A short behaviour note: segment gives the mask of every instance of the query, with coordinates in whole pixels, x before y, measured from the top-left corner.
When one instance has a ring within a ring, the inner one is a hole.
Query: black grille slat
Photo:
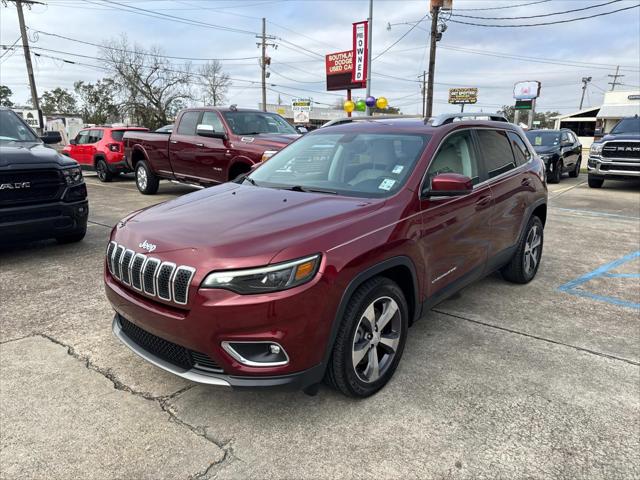
[[[129,266],[134,253],[132,250],[126,250],[122,258],[122,277],[121,279],[124,283],[129,285],[131,283],[130,280]]]
[[[107,262],[109,270],[112,274],[114,273],[113,262],[113,253],[116,247],[116,243],[111,241],[108,245],[106,254],[107,258]]]
[[[143,265],[146,259],[146,257],[142,254],[136,254],[131,264],[131,277],[130,275],[131,284],[134,288],[138,290],[142,290],[142,278],[141,274]]]
[[[157,336],[145,330],[120,316],[119,319],[122,330],[130,339],[145,350],[162,359],[186,370],[194,368],[207,371],[222,373],[223,371],[217,363],[205,354],[191,350]]]
[[[0,184],[12,184],[12,185],[28,183],[29,188],[7,188],[0,190],[0,203],[7,204],[24,204],[57,199],[61,194],[64,189],[65,184],[58,170],[35,170],[31,171],[9,172],[0,172]]]
[[[181,266],[177,268],[174,278],[173,285],[173,298],[176,303],[186,304],[188,299],[188,294],[189,284],[191,280],[194,273],[193,269]]]
[[[157,294],[159,298],[170,301],[171,299],[171,284],[170,284],[172,275],[175,268],[175,264],[169,263],[163,263],[160,267],[158,271],[157,280]]]
[[[121,258],[126,249],[122,245],[118,245],[115,250],[113,260],[113,273],[116,278],[121,279]]]
[[[143,274],[143,288],[145,293],[152,296],[155,296],[155,275],[157,270],[160,263],[159,259],[152,258],[148,258],[145,264]]]

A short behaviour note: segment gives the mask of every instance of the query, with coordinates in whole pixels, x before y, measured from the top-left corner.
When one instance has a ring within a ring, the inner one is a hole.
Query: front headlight
[[[601,143],[593,143],[590,148],[590,154],[596,156],[597,156],[601,155],[603,147],[603,144]]]
[[[262,153],[261,161],[263,162],[267,161],[267,160],[277,153],[277,151],[275,150],[267,150]]]
[[[543,161],[547,161],[553,158],[554,155],[552,154],[541,154],[540,157]]]
[[[80,167],[70,167],[72,168],[67,168],[62,171],[63,175],[65,179],[67,186],[71,186],[79,184],[83,181],[82,171]]]
[[[305,283],[311,280],[317,272],[320,262],[320,254],[288,262],[252,269],[214,272],[209,274],[201,284],[201,288],[214,288],[230,290],[240,294],[257,294],[285,290]]]

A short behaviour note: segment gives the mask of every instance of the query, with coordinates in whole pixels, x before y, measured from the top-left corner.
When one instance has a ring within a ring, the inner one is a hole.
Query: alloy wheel
[[[98,177],[100,181],[105,181],[107,174],[105,169],[106,167],[104,163],[105,162],[99,161],[98,162],[96,166],[96,172]]]
[[[534,225],[529,231],[527,237],[524,250],[524,269],[527,276],[532,275],[536,270],[541,254],[542,237],[538,226]]]
[[[146,170],[141,166],[139,166],[136,171],[136,178],[138,185],[141,190],[145,190],[147,187],[147,182],[148,182]]]
[[[400,343],[402,324],[401,313],[398,305],[394,299],[385,296],[374,300],[364,311],[357,325],[352,346],[352,359],[353,367],[358,378],[365,383],[370,383],[374,382],[383,376],[392,364]]]

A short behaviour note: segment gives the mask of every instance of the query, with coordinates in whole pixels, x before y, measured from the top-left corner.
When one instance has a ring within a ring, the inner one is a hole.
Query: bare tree
[[[202,65],[199,70],[201,81],[202,79],[204,101],[214,106],[224,103],[226,99],[226,94],[231,84],[228,74],[223,72],[221,62],[214,60]]]
[[[115,83],[121,98],[121,110],[137,122],[150,128],[154,128],[167,124],[192,96],[190,86],[193,77],[190,64],[174,65],[164,56],[158,47],[152,47],[148,51],[136,44],[130,45],[125,35],[118,40],[111,40],[105,43],[101,49],[100,54]]]

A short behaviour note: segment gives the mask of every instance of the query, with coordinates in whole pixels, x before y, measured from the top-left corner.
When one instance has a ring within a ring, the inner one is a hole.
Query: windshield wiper
[[[234,182],[240,184],[244,182],[245,180],[247,181],[254,186],[258,186],[257,182],[253,179],[249,177],[250,172],[249,172],[237,177],[234,181]]]
[[[318,193],[323,193],[336,195],[339,193],[338,192],[331,190],[327,190],[325,189],[304,187],[300,185],[295,185],[295,186],[284,188],[286,190],[302,192],[309,193],[309,192]]]

